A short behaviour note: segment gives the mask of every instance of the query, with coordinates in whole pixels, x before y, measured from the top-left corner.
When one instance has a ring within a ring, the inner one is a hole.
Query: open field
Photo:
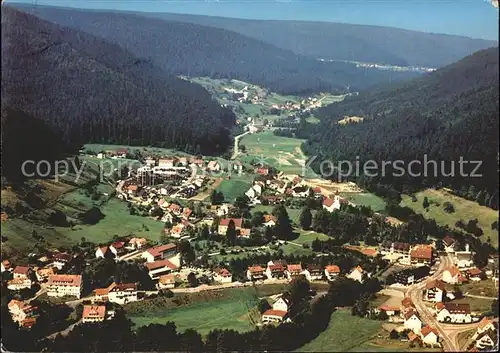
[[[382,329],[382,322],[350,315],[350,310],[344,310],[340,309],[333,313],[328,328],[312,341],[297,350],[297,352],[419,352],[423,351],[428,352],[442,351],[439,349],[434,349],[410,348],[408,342],[401,342],[398,340],[391,340],[387,338],[388,332]]]
[[[491,297],[498,297],[498,288],[495,284],[491,279],[487,279],[479,282],[472,282],[466,283],[460,286],[460,288],[464,294],[468,294],[473,295]]]
[[[470,304],[470,308],[472,312],[478,312],[482,313],[489,312],[491,309],[493,299],[489,300],[489,299],[476,298],[472,297],[464,297],[462,298],[453,300],[452,303],[461,304],[466,304],[466,303]]]
[[[249,315],[249,309],[257,304],[257,298],[244,298],[236,297],[232,299],[214,300],[209,303],[203,302],[177,308],[156,311],[148,315],[138,316],[131,316],[131,319],[137,327],[156,323],[163,324],[169,321],[175,322],[178,330],[183,331],[189,328],[194,329],[202,334],[208,334],[209,331],[215,329],[233,329],[242,332],[252,330],[254,326],[250,320]]]
[[[202,334],[206,334],[213,329],[234,329],[241,332],[252,330],[255,326],[256,320],[260,319],[259,315],[256,315],[255,308],[258,302],[259,298],[279,293],[283,291],[283,285],[265,285],[263,286],[227,289],[219,292],[217,297],[208,293],[203,295],[193,295],[190,304],[175,307],[167,306],[163,307],[146,308],[140,312],[135,312],[128,315],[137,327],[147,325],[151,323],[164,323],[171,321],[175,322],[178,330],[183,331],[189,328],[193,328]]]
[[[344,352],[352,350],[355,351],[359,347],[372,338],[380,330],[382,322],[371,320],[351,315],[349,310],[336,310],[332,315],[328,328],[312,341],[300,348],[297,352]]]
[[[347,116],[337,122],[338,124],[343,125],[350,123],[356,123],[361,122],[365,119],[363,117],[359,117],[355,116],[347,117]]]
[[[101,212],[106,216],[100,222],[95,225],[78,225],[72,228],[66,228],[56,227],[57,231],[73,241],[74,242],[79,242],[81,237],[85,237],[87,241],[96,242],[94,243],[105,242],[111,240],[115,234],[122,236],[133,234],[137,236],[141,236],[156,241],[158,240],[164,225],[160,222],[147,217],[143,217],[129,214],[126,203],[116,199],[112,199],[101,208]]]
[[[349,193],[340,193],[340,195],[353,203],[357,205],[362,205],[371,207],[375,212],[383,211],[385,209],[386,205],[385,201],[381,198],[373,194],[367,192],[363,192]]]
[[[246,149],[246,153],[241,158],[243,161],[248,162],[253,159],[260,163],[263,163],[274,167],[286,174],[297,174],[302,175],[303,171],[303,166],[306,162],[306,158],[302,152],[300,147],[304,140],[300,139],[275,136],[272,132],[266,131],[259,133],[246,135],[240,139],[240,146],[244,145]],[[314,177],[315,175],[308,167],[305,177]]]
[[[253,176],[247,174],[235,175],[231,175],[230,179],[226,178],[220,183],[216,190],[222,192],[224,196],[226,202],[230,202],[234,201],[236,197],[244,195],[247,190],[249,189],[252,184]]]
[[[489,236],[492,246],[498,248],[498,231],[491,229],[491,224],[498,219],[498,212],[485,206],[481,206],[475,202],[464,199],[454,195],[444,190],[427,189],[416,194],[417,201],[412,203],[411,196],[403,195],[401,205],[411,208],[416,212],[421,214],[425,217],[431,219],[435,219],[438,224],[442,225],[446,225],[459,230],[455,225],[458,220],[462,220],[466,223],[472,219],[478,219],[478,226],[482,229],[484,233],[481,237],[481,241],[487,241]],[[451,213],[445,213],[443,204],[447,201],[451,202],[455,208],[455,212]],[[431,204],[426,211],[423,206],[424,197],[426,196]],[[439,202],[439,206],[432,204],[432,201]]]

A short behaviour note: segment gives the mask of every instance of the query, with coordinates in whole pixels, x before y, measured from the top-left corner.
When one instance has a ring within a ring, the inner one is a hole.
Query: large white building
[[[83,288],[82,277],[81,275],[53,275],[49,277],[47,284],[47,295],[50,296],[60,297],[67,296],[73,296],[79,299]]]

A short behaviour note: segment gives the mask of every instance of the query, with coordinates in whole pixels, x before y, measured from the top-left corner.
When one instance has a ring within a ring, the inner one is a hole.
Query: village
[[[224,165],[218,161],[191,157],[163,156],[145,158],[142,165],[129,171],[126,178],[117,182],[116,197],[134,206],[148,206],[149,217],[165,224],[160,243],[137,237],[118,237],[111,242],[98,245],[85,253],[53,250],[29,263],[10,263],[8,259],[2,259],[2,276],[7,279],[7,289],[15,293],[32,290],[33,296],[10,300],[8,307],[13,320],[23,329],[30,329],[37,321],[37,307],[29,303],[38,297],[61,298],[67,303],[83,304],[81,323],[94,323],[113,319],[115,308],[106,304],[126,305],[138,301],[145,301],[166,291],[175,294],[282,283],[293,283],[299,279],[327,285],[342,278],[361,283],[372,280],[383,283],[382,292],[392,293],[387,301],[368,310],[364,315],[383,315],[384,320],[395,325],[396,335],[414,345],[432,347],[457,346],[448,337],[448,330],[455,332],[456,328],[477,329],[466,348],[471,351],[486,350],[496,346],[497,322],[472,309],[466,298],[457,286],[488,281],[498,284],[498,257],[490,257],[487,267],[479,269],[474,265],[474,253],[469,246],[448,236],[442,239],[433,239],[430,243],[414,244],[385,241],[376,246],[341,245],[346,254],[353,259],[349,268],[336,262],[337,257],[327,250],[315,250],[311,259],[304,262],[278,251],[266,262],[257,262],[258,255],[294,242],[279,232],[289,220],[284,203],[307,200],[317,206],[315,213],[334,215],[345,209],[358,212],[355,204],[336,193],[332,193],[321,187],[313,187],[300,176],[285,174],[270,166],[256,165],[253,170],[243,169],[240,163]],[[101,260],[132,264],[148,275],[148,285],[138,282],[112,282],[104,287],[97,287],[81,269]],[[190,200],[216,176],[230,172],[254,174],[254,179],[251,186],[231,203],[221,200],[216,190],[211,190],[209,203]],[[289,310],[294,304],[286,292],[269,297],[268,308],[262,311],[256,325],[277,325],[292,321]],[[226,253],[236,254],[240,251],[254,251],[257,255],[250,257],[248,265],[220,259]],[[216,239],[217,246],[214,253],[202,256],[196,254],[208,239]],[[273,212],[256,215],[247,211],[260,204],[273,208]],[[115,150],[114,158],[123,158],[128,151]],[[316,240],[324,247],[329,242]]]

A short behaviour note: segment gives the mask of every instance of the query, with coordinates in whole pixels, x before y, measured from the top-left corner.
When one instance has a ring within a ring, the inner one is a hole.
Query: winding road
[[[436,272],[425,281],[413,285],[408,288],[406,295],[411,298],[423,322],[424,322],[428,325],[437,329],[441,337],[441,341],[444,351],[451,352],[459,352],[464,347],[460,347],[458,340],[459,333],[471,330],[477,327],[478,323],[464,324],[445,324],[438,322],[430,308],[425,303],[423,300],[423,293],[426,283],[433,280],[441,278],[445,269],[453,265],[453,261],[449,255],[441,256],[441,262]]]
[[[231,157],[232,161],[233,160],[237,157],[239,153],[238,146],[239,139],[245,135],[249,134],[250,132],[248,131],[244,133],[239,135],[235,136],[234,141],[234,146],[233,153]]]

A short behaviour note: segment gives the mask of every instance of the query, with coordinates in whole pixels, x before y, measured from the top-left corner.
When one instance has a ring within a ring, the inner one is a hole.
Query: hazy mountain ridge
[[[48,122],[62,132],[66,141],[121,143],[187,148],[208,153],[218,153],[225,150],[230,142],[228,129],[234,124],[235,117],[233,113],[221,107],[203,88],[167,74],[144,60],[138,59],[119,46],[75,29],[64,28],[8,7],[2,8],[2,103]]]
[[[418,66],[435,68],[448,65],[474,52],[499,44],[495,41],[469,38],[461,36],[421,32],[387,27],[338,23],[303,21],[259,20],[253,20],[184,14],[158,13],[138,13],[141,15],[170,20],[187,22],[227,29],[277,46],[281,48],[291,50],[296,53],[318,58],[352,61],[403,66]]]
[[[76,28],[118,44],[136,56],[150,59],[153,64],[174,75],[207,76],[214,78],[235,78],[263,86],[280,93],[293,94],[304,94],[321,91],[341,92],[347,84],[354,90],[360,90],[379,83],[417,76],[419,74],[403,72],[385,72],[360,68],[350,63],[334,62],[320,62],[314,58],[303,56],[253,38],[223,29],[183,22],[169,21],[136,15],[132,13],[91,11],[64,8],[20,6],[23,10],[55,23]]]

